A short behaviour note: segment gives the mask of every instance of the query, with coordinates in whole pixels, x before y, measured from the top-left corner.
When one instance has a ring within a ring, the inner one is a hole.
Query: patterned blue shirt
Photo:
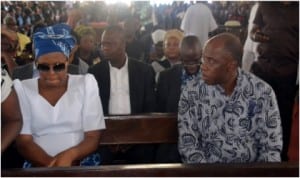
[[[238,74],[237,83],[231,96],[226,96],[224,90],[218,85],[206,85],[202,79],[189,81],[182,91],[179,103],[178,120],[179,137],[178,146],[182,159],[183,163],[212,163],[221,162],[225,163],[230,162],[281,162],[280,154],[282,149],[282,132],[280,115],[274,91],[268,84],[251,74],[242,70],[238,69]]]
[[[181,92],[185,86],[189,81],[194,80],[199,80],[201,77],[201,70],[199,69],[197,73],[192,75],[189,75],[186,71],[186,70],[182,68],[181,81]]]

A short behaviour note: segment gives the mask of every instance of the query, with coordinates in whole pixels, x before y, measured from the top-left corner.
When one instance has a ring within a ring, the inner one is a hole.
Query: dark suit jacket
[[[180,98],[181,86],[181,79],[182,69],[183,69],[182,65],[174,65],[174,66],[160,73],[157,84],[157,111],[160,112],[168,112],[177,113],[178,109],[178,103]]]
[[[154,88],[155,86],[154,71],[152,67],[147,64],[145,64],[134,59],[128,58],[129,85],[130,93],[131,114],[151,112],[155,111],[155,92]],[[102,103],[104,115],[108,115],[108,109],[110,94],[110,77],[109,64],[107,60],[104,60],[90,68],[88,72],[94,75],[98,83],[99,91]]]
[[[28,64],[21,66],[16,67],[13,71],[12,75],[12,79],[18,79],[22,80],[29,79],[33,77],[33,67],[34,63],[28,63]],[[71,64],[68,67],[68,73],[73,74],[79,74],[79,70],[78,66]]]

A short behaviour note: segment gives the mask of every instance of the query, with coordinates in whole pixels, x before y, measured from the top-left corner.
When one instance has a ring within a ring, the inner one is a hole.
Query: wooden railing
[[[71,177],[97,177],[122,176],[126,177],[135,176],[139,177],[152,176],[156,176],[161,177],[166,176],[177,177],[181,176],[185,177],[190,176],[194,176],[198,177],[203,176],[211,176],[215,177],[218,176],[237,176],[242,177],[246,176],[261,177],[265,176],[278,177],[287,177],[291,176],[295,177],[299,177],[299,163],[290,163],[284,162],[282,163],[255,163],[233,164],[199,164],[195,165],[173,164],[150,164],[128,165],[96,166],[98,167],[80,167],[58,168],[38,168],[18,169],[2,170],[2,176],[17,177],[21,176],[30,177],[55,177],[57,176],[62,177],[66,176]]]

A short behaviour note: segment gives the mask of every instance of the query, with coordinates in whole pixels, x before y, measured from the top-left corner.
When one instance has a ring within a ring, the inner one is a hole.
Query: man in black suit
[[[124,33],[122,28],[117,26],[111,26],[106,29],[103,33],[101,43],[101,49],[106,60],[104,60],[89,69],[89,73],[92,73],[95,77],[98,83],[100,96],[101,98],[103,109],[105,115],[124,114],[133,114],[151,112],[155,111],[155,94],[154,87],[155,83],[154,78],[154,72],[152,68],[148,65],[131,58],[128,58],[125,51],[125,42]],[[118,101],[116,100],[112,101],[112,95],[119,94],[115,92],[125,93],[129,94],[129,101],[121,101],[125,104],[129,104],[131,106],[122,113],[115,111],[117,109],[112,107],[110,112],[109,105],[115,106],[116,105],[110,102]],[[112,82],[119,82],[118,78],[126,80],[128,81],[122,81],[123,86],[111,86],[116,84]],[[125,70],[125,72],[120,74],[128,75],[126,76],[119,77],[118,75],[121,70]],[[129,90],[127,91],[116,91],[116,92],[112,90]]]
[[[164,71],[160,74],[157,85],[157,111],[162,112],[168,112],[177,113],[178,109],[178,103],[180,95],[181,90],[181,86],[188,80],[192,79],[200,75],[199,74],[200,63],[202,54],[201,45],[197,37],[195,36],[187,36],[182,39],[180,50],[182,63],[183,64],[176,65],[171,68]]]
[[[200,71],[199,71],[202,52],[201,45],[198,38],[195,36],[187,36],[183,38],[181,44],[180,49],[182,64],[175,65],[169,69],[161,72],[158,79],[157,88],[157,111],[160,112],[173,113],[177,113],[178,109],[178,104],[180,96],[182,86],[186,83],[187,80],[197,80],[200,75]],[[177,148],[177,144],[162,144],[158,146],[155,158],[155,161],[161,163],[180,162],[180,156]]]
[[[155,92],[154,88],[155,82],[153,69],[149,65],[127,57],[125,50],[126,48],[125,36],[122,28],[118,26],[111,26],[104,30],[101,40],[101,49],[105,59],[91,68],[89,69],[89,73],[93,74],[98,82],[99,90],[103,108],[104,115],[123,115],[152,112],[155,111]],[[153,148],[150,146],[146,146],[138,145],[140,146],[127,147],[117,151],[122,152],[122,156],[130,163],[145,163],[153,161]],[[100,153],[103,159],[103,164],[111,164],[113,158],[117,154],[112,154],[112,150],[102,147]],[[107,151],[103,152],[104,148]]]

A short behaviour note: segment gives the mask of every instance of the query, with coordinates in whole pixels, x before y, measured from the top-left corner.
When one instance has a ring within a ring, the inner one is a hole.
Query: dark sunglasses
[[[64,63],[57,63],[53,65],[43,64],[37,64],[37,69],[42,72],[49,72],[50,70],[51,67],[54,72],[60,72],[64,70],[65,70],[66,66],[66,64]]]

